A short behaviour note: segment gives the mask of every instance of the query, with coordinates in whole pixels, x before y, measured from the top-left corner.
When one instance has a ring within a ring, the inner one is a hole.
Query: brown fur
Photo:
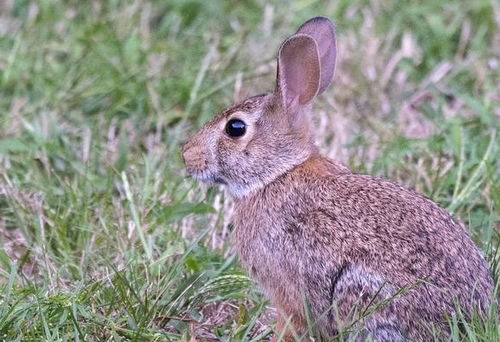
[[[361,330],[358,341],[370,336],[377,341],[428,340],[432,325],[445,336],[447,332],[446,316],[454,314],[457,303],[468,313],[487,308],[492,294],[492,279],[482,255],[470,238],[464,226],[436,204],[423,196],[384,179],[353,173],[343,166],[320,156],[314,146],[310,120],[311,102],[318,93],[326,89],[333,76],[335,57],[335,39],[333,27],[326,18],[314,18],[303,25],[280,49],[276,92],[251,98],[225,111],[208,123],[183,146],[183,155],[188,171],[200,180],[224,183],[235,199],[234,226],[234,239],[241,263],[261,285],[272,302],[282,312],[276,329],[283,332],[286,340],[292,340],[291,329],[287,329],[284,318],[290,317],[294,329],[299,333],[305,332],[304,299],[308,304],[322,336],[333,336],[342,328]],[[224,130],[226,123],[235,117],[247,123],[247,134],[238,138],[229,137]]]

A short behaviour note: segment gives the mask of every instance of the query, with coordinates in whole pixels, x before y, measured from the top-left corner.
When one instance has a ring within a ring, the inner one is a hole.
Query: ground
[[[315,103],[314,116],[317,139],[322,152],[359,172],[387,177],[427,195],[466,223],[475,242],[484,252],[498,285],[499,273],[500,193],[500,48],[500,6],[493,0],[408,1],[385,0],[213,1],[153,0],[119,1],[7,0],[0,2],[0,264],[0,339],[7,341],[112,341],[223,340],[255,341],[271,337],[274,313],[257,287],[239,267],[230,242],[231,201],[222,188],[206,188],[185,177],[179,151],[180,143],[212,116],[234,102],[274,88],[275,58],[279,44],[310,16],[325,15],[335,22],[338,36],[339,60],[333,86]],[[476,321],[460,326],[458,318],[452,322],[452,341],[500,341],[499,317],[492,311],[484,322]]]

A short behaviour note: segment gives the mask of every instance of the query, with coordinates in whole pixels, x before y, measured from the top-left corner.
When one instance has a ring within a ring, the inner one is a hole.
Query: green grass
[[[500,8],[494,0],[413,1],[351,0],[330,1],[306,0],[292,2],[171,0],[111,1],[7,0],[0,5],[0,341],[154,341],[202,339],[255,341],[269,337],[273,327],[272,313],[258,289],[240,270],[229,241],[231,203],[221,188],[206,189],[185,178],[179,152],[180,142],[209,118],[235,100],[273,88],[275,71],[274,57],[281,41],[306,19],[323,14],[336,21],[340,58],[333,87],[317,102],[315,113],[318,141],[323,152],[358,171],[388,177],[428,195],[466,223],[476,243],[484,251],[499,285],[500,181],[500,49]],[[486,321],[452,322],[452,341],[500,341],[500,318],[492,311]]]

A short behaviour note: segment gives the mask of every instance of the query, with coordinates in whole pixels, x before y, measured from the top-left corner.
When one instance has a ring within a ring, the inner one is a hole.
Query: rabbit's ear
[[[320,64],[317,44],[313,38],[304,34],[295,34],[284,42],[279,50],[278,59],[277,86],[276,92],[285,108],[289,109],[298,105],[306,105],[312,101],[318,92],[320,85]]]
[[[318,91],[318,95],[322,93],[330,84],[333,79],[336,61],[336,38],[335,29],[331,21],[325,17],[316,17],[307,21],[298,29],[297,34],[305,34],[311,36],[315,41],[317,45],[319,54],[321,75],[320,86]]]

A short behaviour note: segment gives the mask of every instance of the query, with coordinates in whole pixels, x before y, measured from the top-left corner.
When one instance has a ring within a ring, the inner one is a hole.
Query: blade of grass
[[[152,252],[145,238],[140,219],[139,214],[135,205],[133,197],[127,177],[126,173],[122,170],[121,176],[126,196],[129,206],[135,225],[135,230],[139,237],[148,260],[152,262]]]

